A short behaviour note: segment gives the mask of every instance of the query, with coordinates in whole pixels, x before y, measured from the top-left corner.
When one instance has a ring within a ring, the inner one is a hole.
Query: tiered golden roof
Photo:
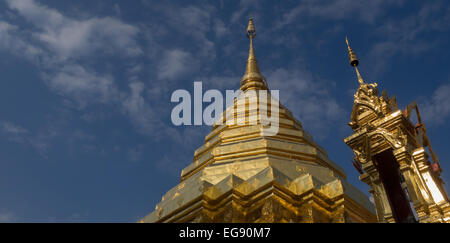
[[[268,136],[263,132],[264,126],[259,119],[255,124],[215,124],[212,130],[205,138],[205,143],[195,151],[193,161],[182,171],[180,183],[165,194],[152,213],[143,218],[140,222],[376,222],[373,205],[364,194],[347,182],[344,170],[328,158],[326,151],[315,142],[302,126],[284,106],[279,107],[279,132],[274,136]],[[255,36],[255,29],[251,18],[247,32],[250,39],[250,50],[245,74],[241,81],[241,90],[245,92],[253,91],[262,92],[268,89],[266,82],[259,70],[253,48],[253,40]],[[249,111],[245,114],[260,113],[259,107],[251,104],[263,101],[251,98],[248,102]],[[243,96],[239,96],[223,115],[230,109],[236,110],[235,114],[241,112],[236,105]],[[271,96],[269,102],[275,102]]]

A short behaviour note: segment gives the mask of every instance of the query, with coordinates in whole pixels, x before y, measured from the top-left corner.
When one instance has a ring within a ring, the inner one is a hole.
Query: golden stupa
[[[328,158],[326,151],[320,147],[286,108],[279,105],[279,129],[277,135],[269,136],[264,131],[265,124],[259,119],[252,124],[215,124],[212,130],[205,138],[205,143],[195,151],[193,162],[182,170],[180,183],[165,194],[154,210],[138,222],[302,222],[377,222],[374,207],[366,195],[347,182],[344,170]],[[253,40],[255,36],[255,30],[252,19],[250,19],[247,33],[250,40],[250,47],[246,70],[241,80],[240,89],[243,93],[268,91],[268,86],[258,67],[253,48]],[[230,119],[227,112],[231,109],[236,111],[232,115],[243,114],[248,118],[249,114],[258,114],[263,111],[256,104],[264,101],[257,99],[246,99],[245,95],[238,97],[222,116]],[[249,110],[242,110],[237,105],[242,98]],[[279,102],[271,96],[268,103]]]

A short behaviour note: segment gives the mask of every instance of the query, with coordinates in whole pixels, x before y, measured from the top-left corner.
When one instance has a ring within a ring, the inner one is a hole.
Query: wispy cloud
[[[49,116],[48,121],[44,126],[33,129],[28,129],[17,122],[5,121],[0,121],[0,130],[1,138],[20,144],[23,146],[31,148],[44,158],[48,158],[49,149],[57,143],[63,143],[68,146],[78,145],[82,144],[83,148],[93,147],[92,143],[95,139],[95,135],[89,134],[81,129],[77,128],[71,127],[69,115],[66,111],[61,111],[55,115]]]
[[[89,103],[106,103],[120,97],[111,74],[106,72],[96,72],[90,65],[93,59],[110,55],[123,55],[130,58],[139,55],[143,52],[136,41],[139,30],[133,26],[111,17],[99,18],[95,17],[85,18],[81,17],[77,19],[73,17],[67,17],[57,10],[42,5],[33,0],[18,0],[12,1],[8,0],[7,3],[9,7],[34,26],[36,28],[20,28],[4,21],[0,23],[0,31],[5,34],[0,40],[4,43],[3,47],[10,48],[18,51],[14,52],[21,56],[25,55],[30,60],[41,70],[42,78],[51,89],[64,97],[75,100],[82,107]],[[20,49],[26,49],[25,54]]]
[[[357,19],[364,22],[373,23],[376,18],[384,14],[387,6],[398,5],[402,3],[402,0],[383,0],[363,1],[341,0],[332,1],[326,0],[308,0],[299,2],[299,4],[285,13],[280,21],[276,23],[276,27],[280,28],[297,20],[300,18],[309,17],[316,17],[323,20]]]
[[[181,6],[174,4],[158,4],[152,3],[151,5],[152,9],[157,11],[165,16],[164,20],[169,31],[167,34],[173,36],[175,32],[177,37],[184,37],[190,40],[191,43],[196,55],[204,58],[215,59],[216,55],[215,45],[208,35],[209,31],[211,31],[213,26],[213,15],[217,10],[215,7],[209,4],[205,4],[200,6],[186,5],[188,6]]]
[[[85,19],[76,19],[65,16],[56,9],[49,8],[32,0],[8,0],[9,7],[17,12],[38,29],[32,36],[44,43],[54,54],[53,57],[64,60],[70,58],[74,58],[86,55],[90,55],[94,52],[98,51],[114,53],[121,52],[127,55],[138,55],[143,52],[136,43],[135,38],[139,30],[136,27],[126,24],[117,19],[109,17],[103,18],[98,18],[94,17]]]
[[[450,115],[450,83],[446,83],[437,88],[434,92],[430,98],[419,104],[420,111],[423,119],[426,124],[437,125],[442,124]]]
[[[0,121],[0,134],[7,139],[14,142],[24,145],[30,146],[35,149],[38,153],[44,157],[46,157],[46,153],[48,148],[48,143],[41,138],[48,137],[48,133],[45,136],[33,134],[23,127],[15,123],[8,121]]]
[[[0,121],[0,132],[8,139],[12,141],[20,143],[24,143],[27,142],[28,132],[29,131],[21,126],[9,121]]]
[[[122,101],[122,106],[125,112],[130,118],[132,122],[139,131],[144,134],[150,135],[154,134],[156,136],[158,132],[163,132],[165,126],[162,122],[159,115],[146,101],[144,97],[144,83],[140,82],[135,82],[128,85],[132,93]]]
[[[253,0],[240,0],[238,9],[234,12],[232,14],[230,20],[233,23],[235,23],[242,20],[242,18],[246,18],[251,16],[245,16],[245,14],[251,15],[249,14],[255,14],[255,13],[250,11],[256,11],[259,7],[259,2],[261,1]]]
[[[81,106],[85,106],[87,102],[102,103],[107,103],[114,99],[119,98],[118,96],[119,92],[114,83],[112,75],[101,75],[80,65],[74,64],[70,64],[61,67],[58,71],[52,72],[49,74],[44,73],[43,76],[50,88],[62,95],[68,96],[76,100]]]
[[[209,88],[237,88],[240,74],[231,69],[218,73],[207,72],[215,69],[217,54],[214,38],[221,38],[232,32],[230,27],[250,11],[256,10],[259,15],[260,3],[253,1],[240,1],[239,8],[232,12],[227,20],[216,16],[219,10],[212,4],[198,6],[188,5],[177,6],[170,3],[148,3],[152,11],[157,11],[164,21],[158,25],[152,23],[130,24],[116,17],[98,17],[87,14],[80,16],[75,13],[69,15],[34,0],[7,0],[8,6],[19,19],[27,21],[32,27],[20,27],[13,21],[0,21],[0,41],[4,47],[14,50],[20,55],[21,49],[36,65],[41,73],[41,77],[50,89],[63,97],[77,103],[78,110],[83,110],[93,104],[108,105],[128,118],[138,132],[145,135],[152,135],[155,139],[164,137],[182,141],[183,132],[171,126],[167,115],[170,110],[169,96],[171,91],[177,89],[180,79],[190,78],[201,71],[200,79],[208,84]],[[325,133],[324,127],[328,127],[326,123],[341,118],[342,109],[330,90],[332,86],[325,85],[326,81],[304,69],[284,68],[262,71],[267,76],[270,87],[281,90],[282,102],[287,105],[302,122],[314,132]],[[404,1],[393,1],[377,0],[366,3],[342,0],[332,2],[307,0],[297,4],[278,19],[266,33],[273,33],[286,25],[295,23],[299,18],[318,18],[328,20],[356,18],[360,21],[370,24],[384,14],[383,6],[399,5]],[[397,39],[410,39],[398,35],[396,28],[388,25],[379,28],[380,33],[384,32],[392,38],[375,46],[372,51],[373,55],[389,52]],[[224,53],[229,60],[240,56],[241,52],[237,53],[235,43],[230,40],[229,52]],[[121,57],[121,62],[129,63],[117,71],[114,64],[107,63],[111,56]],[[90,112],[82,117],[87,121],[94,121],[99,116],[108,112]],[[423,10],[421,19],[430,19],[435,10]],[[340,32],[341,28],[335,26],[330,32]],[[276,35],[265,34],[267,41]],[[147,41],[146,45],[140,44],[140,37]],[[406,27],[415,26],[404,21]],[[44,148],[46,143],[35,143]],[[121,76],[115,75],[114,72],[122,72]],[[242,49],[242,53],[247,52],[247,47]],[[147,76],[152,76],[151,80],[146,80]],[[242,59],[242,68],[246,60]],[[120,15],[121,9],[115,12]],[[422,26],[416,31],[421,32]]]
[[[170,104],[168,96],[174,82],[182,77],[195,71],[200,66],[201,60],[207,62],[215,59],[215,45],[206,34],[212,29],[211,13],[216,9],[210,5],[196,6],[175,6],[169,7],[165,4],[152,5],[152,9],[157,9],[165,18],[165,28],[145,25],[132,25],[113,17],[97,17],[86,14],[80,17],[75,13],[69,17],[58,10],[44,5],[34,0],[7,0],[10,9],[31,24],[33,28],[20,28],[13,24],[5,21],[0,22],[0,41],[6,43],[4,47],[17,50],[16,55],[23,56],[22,50],[28,50],[27,55],[41,72],[41,77],[50,89],[64,98],[74,102],[78,110],[84,110],[92,104],[101,104],[110,106],[126,115],[139,133],[152,136],[156,139],[163,137],[180,138],[179,132],[164,119]],[[100,63],[107,62],[111,56],[116,56],[130,63],[124,72],[124,80],[117,80],[111,67],[103,67]],[[194,44],[192,49],[186,50],[179,48],[167,48],[166,44],[159,38],[176,33]],[[141,77],[148,66],[155,79],[144,83]],[[152,44],[148,48],[140,45],[138,39],[141,35]],[[40,143],[36,141],[36,145],[45,149],[47,143]],[[94,121],[91,113],[83,118]],[[149,58],[144,61],[151,63],[151,67],[138,58]],[[226,31],[223,27],[218,33]]]
[[[36,62],[40,55],[42,55],[43,51],[41,48],[35,46],[29,43],[23,38],[26,38],[25,35],[18,26],[4,21],[0,20],[0,49],[6,50],[17,55],[21,55],[22,57],[26,58],[31,61]]]
[[[216,36],[216,38],[220,38],[224,36],[225,36],[230,33],[230,30],[226,25],[221,19],[215,19],[214,22],[214,28],[213,28],[215,32]]]
[[[446,6],[441,0],[436,2],[424,2],[415,14],[404,17],[394,17],[386,20],[384,24],[377,28],[375,34],[380,41],[374,44],[367,58],[371,63],[371,74],[375,74],[384,72],[393,57],[400,54],[409,55],[418,55],[428,50],[437,44],[437,40],[431,40],[426,36],[432,33],[436,35],[442,32],[446,32],[450,26],[450,7]]]
[[[190,71],[194,68],[193,61],[196,61],[191,54],[185,51],[178,49],[173,49],[175,50],[170,50],[165,53],[158,67],[158,79],[167,79],[171,80],[179,78],[184,74]]]
[[[1,131],[2,131],[9,134],[17,135],[26,134],[28,131],[24,128],[11,122],[7,121],[1,121],[0,123],[0,127]]]
[[[137,40],[140,30],[134,26],[112,17],[96,17],[76,16],[68,17],[59,11],[41,4],[33,0],[23,0],[11,1],[7,0],[8,7],[34,26],[34,28],[21,28],[5,21],[0,21],[0,43],[2,47],[13,51],[20,56],[27,56],[39,69],[43,80],[51,90],[59,94],[64,98],[76,102],[78,109],[83,109],[92,104],[104,104],[124,110],[123,114],[127,115],[138,130],[147,134],[161,127],[152,127],[160,117],[156,115],[152,108],[145,100],[144,93],[145,87],[144,83],[137,82],[142,69],[139,62],[129,61],[136,63],[132,68],[128,68],[126,75],[130,82],[130,92],[120,89],[117,81],[111,71],[107,69],[99,69],[98,63],[103,63],[104,58],[113,55],[130,60],[137,58],[143,54],[143,50],[139,45]],[[173,78],[184,70],[186,61],[183,52],[171,52],[161,65],[161,78]],[[48,140],[38,136],[30,140],[35,147],[41,150],[47,150]],[[169,70],[163,67],[167,65],[173,68]]]
[[[328,134],[328,130],[329,124],[343,118],[344,110],[337,101],[331,94],[330,88],[333,88],[333,82],[329,80],[321,80],[320,77],[300,68],[279,68],[269,71],[266,75],[270,88],[280,90],[280,102],[293,112],[296,118],[302,122],[307,130],[318,137],[322,137]]]

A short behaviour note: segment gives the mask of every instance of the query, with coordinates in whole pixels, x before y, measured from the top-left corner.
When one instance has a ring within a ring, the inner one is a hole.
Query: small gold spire
[[[348,48],[349,57],[350,65],[354,67],[358,66],[359,62],[357,58],[355,53],[354,52],[351,48],[349,44],[349,42],[347,36],[346,37],[346,41]]]
[[[256,36],[256,32],[255,27],[253,23],[253,18],[250,18],[249,21],[247,31],[247,35],[250,40],[250,46],[246,69],[245,73],[241,80],[241,90],[245,91],[253,89],[255,90],[260,89],[267,89],[264,76],[260,72],[254,52],[253,45],[253,40]]]
[[[257,35],[255,34],[256,32],[253,22],[253,19],[251,18],[250,17],[249,22],[247,30],[247,34],[250,39],[252,39]]]
[[[364,81],[361,76],[357,67],[359,64],[359,62],[356,55],[352,49],[351,48],[349,44],[349,42],[347,36],[346,37],[346,41],[348,49],[349,59],[350,65],[354,67],[355,67],[356,73],[357,73],[358,81],[360,84],[364,83]]]

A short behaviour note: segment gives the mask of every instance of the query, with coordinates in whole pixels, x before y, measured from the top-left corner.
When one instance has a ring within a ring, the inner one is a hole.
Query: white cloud
[[[95,18],[81,21],[72,21],[58,29],[48,29],[44,32],[38,34],[38,38],[44,42],[57,53],[60,57],[65,58],[80,56],[85,55],[90,55],[94,52],[100,50],[104,52],[112,54],[118,51],[130,56],[135,56],[141,54],[142,50],[135,43],[134,38],[137,32],[136,28],[130,25],[125,24],[113,18]]]
[[[32,61],[35,61],[37,57],[41,55],[43,51],[39,48],[23,40],[21,37],[20,29],[15,25],[13,25],[4,21],[0,20],[0,49],[6,50],[26,58]]]
[[[114,18],[109,17],[99,18],[95,17],[81,18],[67,17],[57,10],[40,4],[33,0],[8,0],[7,5],[32,24],[36,28],[20,28],[4,21],[0,21],[0,43],[2,47],[10,50],[15,54],[26,57],[38,67],[45,82],[52,90],[65,97],[74,100],[82,107],[90,103],[107,103],[125,97],[117,89],[111,74],[94,71],[89,66],[99,58],[110,54],[125,55],[125,57],[134,57],[143,53],[136,40],[139,29]],[[89,58],[84,61],[83,57]]]
[[[24,128],[21,126],[9,121],[0,121],[0,134],[1,134],[9,140],[19,143],[26,143],[28,139],[28,130]]]
[[[9,31],[17,29],[17,27],[9,24],[10,23],[8,23],[1,21],[0,24],[0,31],[5,32],[3,33],[7,33]]]
[[[193,69],[196,61],[191,54],[185,51],[178,49],[174,49],[166,52],[164,56],[159,64],[158,69],[158,79],[167,79],[172,80],[178,78],[182,75]]]
[[[20,126],[8,121],[1,121],[0,124],[0,130],[6,133],[11,134],[17,135],[20,134],[24,134],[28,132],[26,129]]]
[[[209,5],[202,5],[201,7],[195,6],[188,6],[182,7],[175,5],[159,7],[161,13],[165,14],[166,18],[165,21],[176,33],[176,35],[183,35],[189,37],[193,42],[196,47],[197,51],[196,55],[200,55],[204,58],[208,58],[211,60],[216,58],[215,44],[208,37],[208,33],[211,29],[213,21],[212,20],[212,15],[216,10],[215,8]],[[173,31],[167,34],[174,35]]]
[[[122,106],[125,113],[130,119],[133,124],[137,129],[140,133],[154,136],[155,139],[160,138],[162,133],[163,133],[171,129],[162,122],[162,113],[157,112],[157,107],[153,107],[149,105],[146,101],[144,97],[144,91],[145,87],[143,82],[134,82],[129,85],[131,91],[129,95],[122,101]]]
[[[118,14],[120,16],[122,13],[122,11],[119,4],[117,4],[117,3],[113,5],[113,8],[117,16]]]
[[[77,129],[70,126],[69,122],[71,114],[66,111],[59,111],[58,115],[52,115],[48,117],[48,121],[44,127],[39,127],[35,130],[27,129],[16,123],[9,121],[0,121],[0,137],[20,144],[24,146],[29,146],[44,158],[48,158],[48,151],[56,142],[63,141],[69,145],[76,143],[80,143],[85,147],[89,147],[96,137],[80,129]]]
[[[154,71],[158,80],[149,83],[150,89],[140,80],[139,74],[147,70],[138,62],[129,61],[134,64],[126,73],[130,91],[121,90],[111,74],[100,71],[92,65],[100,58],[111,53],[124,55],[130,58],[138,56],[143,52],[136,39],[141,31],[136,27],[111,17],[77,17],[73,14],[70,18],[58,10],[41,4],[34,0],[22,0],[12,1],[8,0],[7,5],[36,28],[20,29],[6,22],[0,26],[0,31],[13,34],[8,35],[8,42],[13,44],[21,41],[24,45],[17,47],[18,51],[24,46],[36,47],[39,52],[29,55],[39,61],[34,62],[41,72],[42,77],[49,88],[66,98],[73,100],[82,108],[93,103],[101,103],[119,106],[124,113],[140,133],[156,135],[166,134],[177,139],[181,135],[173,128],[165,124],[158,105],[165,98],[162,94],[170,90],[170,82],[192,72],[198,68],[200,61],[194,58],[193,54],[187,50],[159,48],[155,53],[155,45],[148,49],[153,54],[151,60],[156,56],[163,57],[155,59]],[[211,30],[211,12],[215,10],[210,6],[192,6],[167,8],[167,6],[160,7],[160,11],[166,16],[167,27],[172,30],[193,40],[200,47],[197,55],[214,59],[215,55],[214,43],[208,39],[206,34]],[[37,139],[32,141],[36,146],[46,148],[47,143],[39,143]],[[159,46],[158,40],[151,34],[150,39]],[[218,30],[223,33],[224,27]],[[152,93],[151,97],[144,95]],[[162,32],[168,34],[174,32]],[[15,33],[19,31],[24,34]]]
[[[61,67],[61,69],[49,75],[44,73],[44,77],[47,81],[49,87],[60,94],[70,97],[76,100],[81,106],[85,106],[87,102],[93,102],[106,103],[117,97],[119,93],[113,82],[113,77],[108,75],[100,75],[79,65],[73,64]]]
[[[245,13],[246,14],[255,14],[248,11],[253,10],[254,10],[259,7],[259,1],[255,0],[240,0],[238,10],[233,13],[230,20],[233,24],[234,23],[241,21]],[[251,16],[246,16],[246,18],[249,17]]]
[[[2,47],[12,50],[15,54],[23,56],[23,51],[27,52],[27,57],[32,60],[41,73],[42,78],[50,89],[71,101],[75,101],[79,108],[84,108],[88,105],[98,103],[113,105],[124,106],[132,122],[147,131],[152,123],[145,124],[153,114],[149,106],[145,104],[140,106],[140,101],[136,91],[145,88],[132,84],[132,91],[129,95],[126,91],[121,91],[115,81],[112,74],[107,71],[99,71],[96,65],[99,59],[112,54],[130,59],[139,56],[143,52],[137,41],[138,36],[140,32],[138,28],[111,17],[68,17],[57,10],[43,5],[33,0],[8,0],[7,3],[9,7],[34,26],[35,28],[19,27],[0,20],[0,43]],[[40,150],[46,150],[49,142],[36,137],[29,139],[30,144]],[[138,63],[131,68],[127,74],[129,81],[137,81],[141,67]],[[177,53],[167,58],[168,62],[173,61]],[[185,68],[183,65],[176,67],[175,72],[180,71]],[[166,71],[169,78],[175,73],[170,74]]]
[[[333,87],[331,81],[324,81],[307,71],[296,68],[287,69],[283,68],[280,68],[267,72],[267,81],[270,89],[280,90],[280,102],[293,112],[294,116],[304,125],[306,130],[319,137],[327,135],[329,124],[343,118],[343,109],[331,95],[329,89]]]
[[[364,1],[342,0],[331,1],[327,0],[305,0],[307,1],[302,1],[295,7],[282,16],[282,20],[277,23],[276,26],[281,27],[297,20],[297,18],[304,17],[318,17],[324,19],[338,20],[341,19],[356,19],[361,21],[370,23],[374,22],[377,17],[381,16],[390,5],[399,5],[404,1],[400,0],[380,0]]]
[[[146,107],[145,100],[143,96],[142,96],[144,88],[144,84],[141,82],[134,82],[136,83],[131,83],[129,86],[131,90],[131,95],[125,100],[124,101],[123,105],[128,112],[132,114],[139,114],[142,110],[142,109]]]
[[[222,20],[218,19],[217,18],[214,22],[214,30],[217,38],[220,38],[230,33],[230,30],[225,24]]]
[[[62,14],[57,11],[53,9],[48,8],[38,4],[33,0],[5,0],[11,9],[17,10],[31,22],[37,24],[39,23],[45,26],[56,28],[67,20]]]
[[[157,137],[168,135],[174,137],[179,137],[179,133],[163,122],[161,114],[156,106],[151,106],[146,100],[145,94],[146,86],[138,80],[141,72],[145,71],[141,63],[133,59],[143,52],[137,41],[140,32],[138,28],[111,17],[69,17],[57,10],[43,5],[33,0],[19,0],[15,1],[6,1],[9,7],[34,26],[34,28],[20,27],[4,21],[0,21],[0,43],[2,47],[14,51],[18,56],[23,56],[23,52],[29,50],[27,55],[40,71],[42,79],[51,90],[57,93],[67,100],[76,102],[79,108],[83,109],[92,104],[105,104],[117,107],[129,118],[131,122],[140,133]],[[192,69],[194,63],[191,53],[177,49],[164,52],[165,56],[156,66],[158,78],[172,80]],[[112,73],[98,68],[99,59],[110,54],[117,54],[129,61],[125,74],[130,87],[129,91],[121,90]],[[20,137],[24,142],[32,146],[45,156],[52,141],[62,134],[48,134],[39,132],[34,135]],[[188,8],[188,12],[183,13],[184,19],[184,24],[190,26],[202,21],[202,13],[194,8]],[[152,101],[160,104],[163,98],[160,92]],[[191,23],[186,22],[188,18],[193,18]],[[197,31],[204,31],[205,25]],[[172,18],[176,17],[174,12]],[[167,90],[167,86],[162,89]]]
[[[52,90],[65,97],[75,101],[82,107],[92,103],[105,103],[120,107],[121,111],[129,118],[138,131],[144,134],[159,135],[164,134],[182,142],[182,134],[169,125],[161,110],[170,110],[169,104],[161,104],[164,99],[168,101],[163,95],[170,91],[173,81],[195,72],[203,64],[215,61],[215,45],[209,38],[224,36],[229,30],[223,22],[212,18],[215,8],[210,6],[174,6],[170,8],[160,5],[156,6],[166,18],[162,31],[150,39],[157,44],[148,49],[154,53],[150,59],[154,61],[153,70],[157,79],[144,84],[140,79],[140,73],[145,71],[146,67],[137,63],[134,68],[128,68],[127,78],[129,91],[121,90],[111,74],[90,66],[98,61],[97,57],[113,52],[126,55],[130,59],[141,53],[143,48],[138,45],[137,36],[140,32],[138,28],[112,17],[68,17],[61,12],[32,0],[8,0],[7,4],[35,27],[19,31],[30,34],[25,38],[20,34],[15,26],[8,24],[0,25],[0,31],[6,32],[11,43],[15,40],[23,41],[23,46],[38,46],[35,56],[44,57],[39,59],[44,61],[38,64],[45,82]],[[318,79],[307,72],[279,69],[267,72],[270,88],[280,88],[282,97],[289,108],[295,108],[294,112],[300,120],[310,127],[321,127],[326,119],[335,119],[341,109],[334,99],[330,97],[325,85],[319,84]],[[158,38],[175,33],[193,42],[198,52],[177,48],[169,48]],[[217,76],[210,77],[207,81],[215,86],[209,88],[237,88],[240,78],[229,75],[223,80]],[[241,0],[241,6],[244,10],[234,13],[233,18],[238,19],[256,3]],[[207,69],[212,65],[204,65],[201,69]],[[283,87],[293,87],[284,91]],[[131,59],[130,64],[136,60]]]
[[[170,105],[162,103],[160,99],[168,98],[167,101],[170,102],[170,96],[166,97],[162,96],[161,93],[149,93],[154,97],[146,97],[146,95],[144,83],[136,81],[130,84],[129,87],[131,91],[129,95],[122,101],[122,110],[127,115],[138,132],[142,134],[150,136],[156,141],[160,140],[164,138],[169,140],[174,146],[182,145],[183,150],[190,149],[194,145],[193,141],[207,134],[205,129],[211,129],[204,126],[190,126],[179,128],[174,127],[170,120]],[[130,160],[135,160],[135,156],[139,155],[139,150],[134,149],[134,151],[129,151]]]
[[[436,36],[440,32],[446,32],[450,26],[450,8],[442,6],[442,2],[425,2],[416,14],[411,15],[401,18],[388,19],[379,27],[375,33],[377,36],[381,37],[381,41],[373,45],[368,58],[371,69],[369,74],[373,76],[383,72],[387,67],[393,57],[399,54],[412,55],[418,55],[428,50],[437,44],[437,40],[432,40],[426,39],[427,35],[432,31]]]
[[[442,85],[436,89],[432,96],[421,104],[419,104],[419,109],[421,113],[423,121],[427,124],[438,125],[444,122],[450,115],[450,84],[448,83]]]
[[[34,136],[36,135],[32,134],[26,129],[21,126],[16,124],[9,121],[0,121],[0,134],[7,139],[14,142],[24,145],[29,145],[32,147],[40,154],[44,157],[46,157],[46,152],[48,148],[48,144],[42,139],[42,135]],[[46,134],[44,136],[48,138],[49,134]]]
[[[8,0],[9,7],[17,11],[31,23],[34,24],[39,31],[33,33],[34,37],[46,44],[46,46],[54,52],[55,57],[63,60],[69,58],[90,55],[95,51],[99,51],[113,53],[120,53],[132,56],[141,54],[143,52],[134,40],[139,30],[135,27],[124,23],[119,20],[110,17],[102,18],[74,19],[64,16],[58,11],[39,4],[32,0]]]

